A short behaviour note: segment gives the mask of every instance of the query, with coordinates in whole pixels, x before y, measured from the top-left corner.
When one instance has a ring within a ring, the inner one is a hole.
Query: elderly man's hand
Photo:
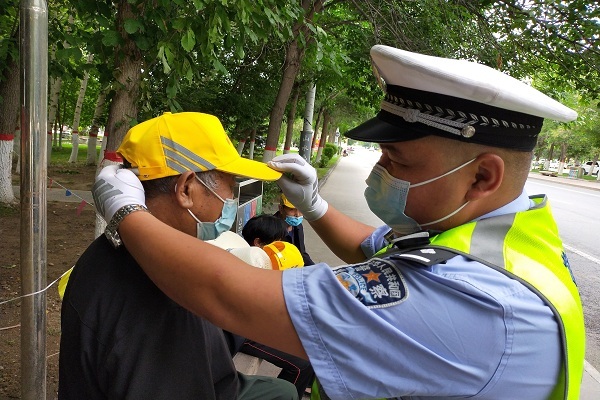
[[[318,182],[316,170],[300,156],[297,154],[285,154],[274,158],[267,163],[271,168],[284,173],[277,183],[289,201],[304,214],[304,217],[309,221],[313,221],[322,217],[326,212],[328,208],[328,203],[318,194]]]
[[[111,165],[103,168],[96,178],[92,191],[93,196],[96,209],[103,217],[105,221],[110,222],[115,213],[121,208],[128,205],[145,205],[145,193],[141,183],[135,174],[131,170],[121,168],[117,165]]]

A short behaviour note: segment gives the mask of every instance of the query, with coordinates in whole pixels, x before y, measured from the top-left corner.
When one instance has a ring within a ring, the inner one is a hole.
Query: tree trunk
[[[561,152],[560,156],[558,169],[557,173],[560,177],[563,173],[564,166],[566,159],[567,143],[563,142],[561,144]]]
[[[253,128],[251,133],[249,147],[249,159],[254,159],[254,155],[255,141],[257,129],[255,128]]]
[[[286,137],[283,152],[285,154],[289,153],[290,151],[293,134],[294,123],[299,95],[299,86],[294,84],[292,99],[288,110],[287,119],[287,126]]]
[[[82,106],[86,91],[89,78],[89,72],[85,71],[83,77],[81,81],[79,93],[74,112],[74,118],[72,126],[72,149],[68,163],[76,163],[78,155],[79,135],[79,128],[81,113]],[[91,63],[93,59],[93,54],[88,57],[88,63]]]
[[[136,121],[138,109],[139,91],[141,80],[141,73],[143,62],[141,52],[135,43],[125,31],[123,27],[126,19],[136,19],[137,16],[134,11],[134,6],[126,0],[119,0],[116,25],[124,42],[115,51],[115,69],[117,73],[115,85],[115,93],[111,101],[104,139],[107,140],[105,158],[109,158],[115,161],[119,160],[115,152],[131,125],[131,121]]]
[[[54,138],[54,145],[58,147],[58,140],[59,136],[53,136],[57,111],[58,106],[59,102],[59,95],[61,88],[62,84],[62,80],[59,76],[58,78],[50,78],[50,93],[48,111],[47,131],[48,135],[47,140],[47,164],[50,165],[53,143]]]
[[[89,134],[88,147],[86,163],[88,165],[95,165],[97,161],[97,139],[99,128],[99,120],[104,110],[106,95],[105,91],[101,91],[98,97],[92,121],[92,125]]]
[[[321,121],[324,109],[323,107],[320,107],[318,111],[316,121],[314,127],[315,127],[315,131],[313,135],[311,147],[311,155],[317,145],[318,131]]]
[[[270,161],[275,155],[282,123],[285,107],[287,103],[296,77],[300,69],[301,60],[304,52],[300,47],[297,40],[293,40],[286,49],[286,54],[281,83],[275,102],[271,111],[265,149],[263,157],[263,162]]]
[[[303,35],[306,43],[311,35],[311,32],[305,21],[309,23],[313,20],[314,14],[320,12],[323,8],[323,0],[302,0],[302,7],[306,11],[304,20],[295,24],[292,30],[295,38],[287,45],[285,59],[283,67],[283,73],[279,90],[274,104],[271,111],[267,136],[265,149],[263,157],[263,162],[270,161],[275,155],[279,139],[285,107],[288,102],[296,77],[300,69],[305,50],[298,40],[299,35]]]
[[[325,110],[323,113],[323,126],[321,135],[319,143],[318,151],[316,156],[315,163],[318,163],[321,159],[324,147],[327,142],[328,133],[329,127],[329,125],[331,118],[330,114]]]
[[[12,158],[14,139],[14,133],[18,116],[19,104],[19,64],[18,60],[13,60],[8,65],[3,72],[5,78],[0,86],[0,97],[2,106],[0,114],[0,203],[12,204],[16,202],[12,185]]]
[[[116,25],[123,40],[123,44],[117,47],[115,51],[115,65],[114,69],[117,73],[115,85],[115,92],[110,105],[108,118],[103,141],[104,150],[101,154],[101,161],[98,165],[97,173],[105,166],[122,162],[121,158],[116,154],[116,150],[130,127],[131,122],[137,119],[139,92],[143,62],[142,56],[139,49],[123,28],[126,19],[136,19],[133,6],[126,0],[119,0]],[[99,236],[107,223],[101,218],[97,217],[96,222],[95,234]]]
[[[97,160],[98,153],[95,146],[98,146],[98,131],[100,128],[100,123],[99,121],[103,111],[104,111],[104,103],[106,99],[106,93],[103,91],[101,91],[96,102],[96,107],[94,110],[94,115],[92,118],[92,126],[90,129],[90,133],[88,141],[88,151],[86,161],[85,160],[86,165],[95,165]]]
[[[246,139],[247,138],[242,138],[244,139],[240,139],[237,146],[237,151],[240,156],[241,156],[245,145]]]

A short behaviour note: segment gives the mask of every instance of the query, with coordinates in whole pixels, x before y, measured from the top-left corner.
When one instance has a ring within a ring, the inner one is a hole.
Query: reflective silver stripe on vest
[[[161,136],[161,143],[165,146],[171,147],[175,151],[165,148],[164,149],[167,166],[180,173],[183,173],[189,171],[198,171],[198,165],[202,165],[207,170],[211,170],[216,169],[214,165],[181,145],[171,140]]]
[[[504,243],[507,233],[511,228],[516,217],[515,213],[485,219],[477,221],[471,239],[471,247],[469,253],[479,258],[487,261],[497,266],[505,268],[503,250],[503,246],[497,246],[497,243]],[[543,208],[547,202],[547,198],[545,195],[531,196],[531,198],[541,198],[542,201],[533,205],[530,210]]]
[[[476,223],[472,236],[471,243],[471,247],[469,253],[477,257],[485,260],[495,265],[505,268],[503,249],[504,246],[498,246],[498,243],[503,243],[508,232],[512,226],[516,215],[514,213],[481,220]]]

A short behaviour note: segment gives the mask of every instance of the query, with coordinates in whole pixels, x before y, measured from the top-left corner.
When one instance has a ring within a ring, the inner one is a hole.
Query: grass
[[[13,216],[19,213],[20,209],[19,205],[13,205],[2,203],[0,203],[0,217],[4,217]]]
[[[68,163],[72,150],[72,145],[70,142],[64,143],[64,141],[61,148],[53,147],[51,158],[51,163],[64,164]],[[87,159],[88,144],[79,144],[77,158],[77,162],[85,163]],[[100,151],[100,146],[97,146],[97,157]]]

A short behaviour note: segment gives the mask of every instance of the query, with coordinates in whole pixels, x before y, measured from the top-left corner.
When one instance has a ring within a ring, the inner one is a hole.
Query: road
[[[552,182],[529,179],[526,185],[526,189],[529,194],[543,193],[548,196],[574,274],[579,288],[583,303],[587,329],[586,360],[596,368],[600,370],[600,294],[598,290],[600,286],[600,249],[598,242],[600,231],[600,191],[568,186]]]

